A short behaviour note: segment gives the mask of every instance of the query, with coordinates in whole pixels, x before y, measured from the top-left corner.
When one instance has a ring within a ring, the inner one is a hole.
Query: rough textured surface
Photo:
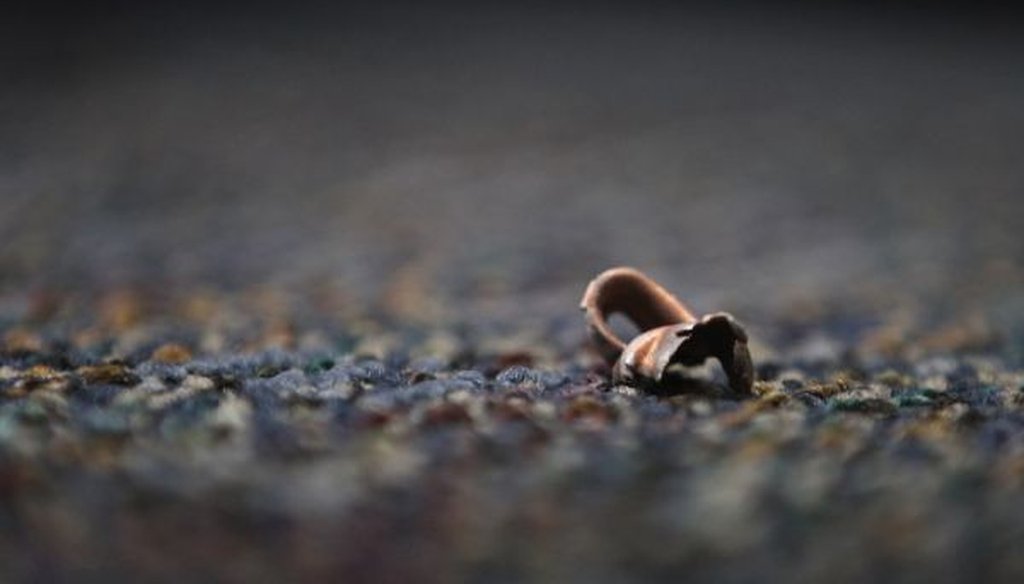
[[[1004,28],[886,13],[726,13],[605,7],[582,10],[329,11],[226,13],[166,7],[81,17],[57,37],[15,36],[27,58],[6,63],[0,131],[0,580],[281,581],[293,576],[371,581],[750,581],[1019,581],[1024,575],[1024,178],[1024,83],[1019,36]],[[639,265],[700,312],[729,309],[748,325],[759,381],[750,400],[725,400],[714,368],[673,396],[649,396],[609,384],[607,369],[587,346],[577,301],[589,277],[617,262]]]

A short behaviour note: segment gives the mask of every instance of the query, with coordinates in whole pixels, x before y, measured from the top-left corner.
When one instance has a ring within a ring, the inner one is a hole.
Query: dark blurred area
[[[950,282],[1016,268],[1022,255],[1024,50],[1012,17],[996,9],[914,4],[599,3],[592,5],[402,5],[139,3],[43,3],[7,20],[6,43],[0,157],[0,262],[4,286],[200,282],[230,286],[336,277],[371,299],[394,271],[412,263],[429,276],[432,293],[443,298],[511,297],[526,293],[576,295],[580,282],[608,264],[632,262],[696,293],[738,304],[801,293],[840,294],[856,281],[921,293]]]

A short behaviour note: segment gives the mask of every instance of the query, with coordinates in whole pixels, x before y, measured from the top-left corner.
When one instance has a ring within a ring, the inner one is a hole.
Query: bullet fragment
[[[710,357],[717,359],[726,373],[730,387],[736,394],[751,394],[754,372],[747,344],[748,337],[741,325],[728,313],[713,313],[698,319],[682,302],[644,274],[632,268],[620,267],[605,271],[590,283],[581,301],[590,336],[599,352],[612,367],[613,381],[646,389],[664,389],[669,382],[665,371],[677,364],[688,367],[700,365]],[[627,343],[616,335],[608,325],[608,318],[616,312],[633,321],[641,333]]]

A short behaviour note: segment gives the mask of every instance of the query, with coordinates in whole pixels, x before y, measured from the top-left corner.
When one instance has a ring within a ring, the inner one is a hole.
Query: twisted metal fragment
[[[665,373],[673,365],[696,366],[712,356],[720,362],[728,378],[731,389],[738,394],[749,394],[752,389],[754,374],[745,331],[728,313],[714,313],[699,319],[674,296],[644,274],[632,268],[620,267],[605,271],[589,284],[581,301],[589,333],[599,352],[613,368],[613,381],[652,389],[662,387],[667,381]],[[640,334],[627,343],[618,337],[608,325],[608,318],[615,313],[624,315],[639,328]]]

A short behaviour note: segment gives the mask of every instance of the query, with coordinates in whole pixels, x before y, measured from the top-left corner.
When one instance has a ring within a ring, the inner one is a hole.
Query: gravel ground
[[[189,4],[132,8],[111,4],[32,18],[8,39],[0,106],[0,578],[6,581],[260,581],[348,579],[358,581],[751,581],[1021,581],[1024,567],[1024,211],[1024,50],[1006,20],[891,10],[626,7],[484,9],[205,8]],[[747,325],[759,378],[751,400],[727,399],[715,367],[693,372],[701,382],[661,397],[610,384],[607,367],[588,346],[577,302],[591,276],[617,263],[648,271],[700,312],[729,310]]]

